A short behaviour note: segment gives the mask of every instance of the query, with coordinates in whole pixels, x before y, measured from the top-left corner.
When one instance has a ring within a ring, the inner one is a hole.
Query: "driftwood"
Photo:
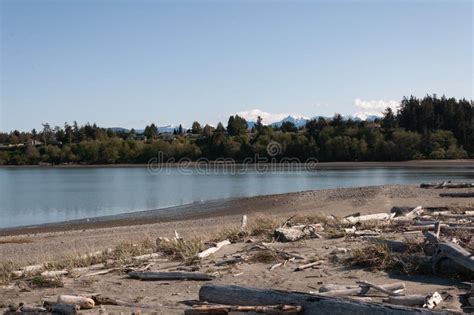
[[[39,313],[43,313],[47,311],[47,309],[43,307],[33,306],[26,305],[22,305],[19,309],[20,312],[25,313],[34,313],[38,314]]]
[[[423,207],[421,206],[417,206],[412,210],[406,213],[401,216],[394,218],[394,221],[408,221],[412,220],[421,215],[424,211]]]
[[[56,303],[51,306],[51,312],[54,314],[66,315],[70,315],[77,314],[77,312],[79,308],[77,305],[72,304]]]
[[[200,258],[204,258],[209,256],[215,253],[223,247],[231,244],[232,243],[228,240],[224,240],[224,241],[219,242],[213,247],[207,249],[199,253],[198,256]]]
[[[405,296],[392,296],[385,300],[384,301],[384,302],[397,305],[410,306],[421,306],[425,303],[426,297],[426,295],[407,295]]]
[[[429,232],[423,232],[428,241],[436,247],[434,255],[432,255],[431,260],[432,265],[434,273],[437,273],[439,264],[443,260],[448,259],[456,265],[468,270],[474,274],[474,256],[469,252],[463,248],[459,245],[449,241],[444,241],[439,239],[437,233]]]
[[[246,229],[248,220],[247,215],[243,215],[241,221],[241,230],[245,230]]]
[[[81,296],[69,295],[59,295],[57,301],[57,303],[62,304],[71,304],[76,305],[81,309],[90,309],[94,308],[95,304],[94,300],[90,298]]]
[[[52,278],[64,275],[66,275],[70,272],[66,270],[53,270],[51,271],[45,271],[41,273],[41,276],[48,278]]]
[[[321,236],[316,233],[325,229],[319,224],[312,224],[310,225],[297,225],[289,227],[284,226],[279,228],[275,229],[273,236],[276,241],[283,242],[293,242],[307,237],[312,238],[321,238]]]
[[[125,301],[118,299],[107,297],[102,296],[99,294],[95,295],[94,294],[91,298],[95,301],[96,305],[114,305],[127,307],[138,308],[143,308],[147,309],[154,308],[157,306],[148,305],[146,304],[134,303]]]
[[[366,295],[370,291],[371,287],[365,284],[359,284],[359,286],[349,287],[326,286],[319,289],[321,295],[328,296],[337,297],[355,295]],[[379,287],[393,292],[403,290],[405,289],[405,283],[393,283],[391,284],[381,285],[377,287]]]
[[[302,307],[298,305],[278,305],[256,306],[249,306],[227,305],[215,304],[213,305],[194,305],[192,310],[188,310],[184,313],[188,315],[197,314],[222,314],[232,312],[250,312],[270,314],[296,314],[302,312]]]
[[[199,296],[200,300],[218,304],[262,306],[280,304],[299,305],[303,307],[301,314],[331,314],[335,315],[358,314],[362,315],[366,314],[381,315],[424,314],[453,314],[447,311],[436,311],[425,309],[419,309],[393,305],[368,302],[349,299],[343,299],[319,295],[313,295],[305,293],[274,290],[250,288],[230,285],[221,285],[207,284],[202,286],[199,292]]]
[[[325,260],[321,260],[317,261],[303,265],[298,266],[294,271],[300,271],[320,265],[325,262],[323,261]]]
[[[136,279],[148,281],[174,280],[187,280],[208,281],[214,279],[211,275],[203,273],[187,272],[137,272],[133,271],[128,273],[128,276],[133,279]]]
[[[356,282],[362,286],[365,286],[381,292],[386,294],[389,296],[402,296],[403,294],[395,292],[391,290],[387,289],[382,286],[377,285],[366,281],[358,281],[360,282]]]
[[[436,189],[451,188],[469,188],[474,187],[474,183],[452,183],[448,181],[449,182],[437,183],[422,183],[420,186],[420,188],[432,188]]]
[[[216,266],[221,266],[226,265],[239,263],[245,260],[245,258],[241,256],[235,256],[237,257],[233,257],[221,260],[216,262],[215,265]]]
[[[368,221],[377,220],[375,221],[382,220],[391,220],[395,215],[395,213],[378,213],[376,214],[372,214],[360,216],[350,216],[343,219],[342,221],[346,223],[350,223],[354,224],[355,223]]]
[[[474,192],[460,192],[456,193],[439,193],[440,197],[444,197],[461,198],[473,198],[474,196]]]
[[[83,277],[90,277],[94,276],[107,274],[114,271],[118,270],[118,268],[112,268],[110,269],[106,269],[93,272],[83,275]]]

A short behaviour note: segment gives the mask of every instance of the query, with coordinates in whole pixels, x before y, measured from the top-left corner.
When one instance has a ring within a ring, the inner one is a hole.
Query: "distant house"
[[[27,145],[40,146],[44,144],[41,141],[35,140],[30,139],[26,144]]]
[[[147,137],[143,134],[131,134],[128,138],[129,140],[142,141],[147,141]]]

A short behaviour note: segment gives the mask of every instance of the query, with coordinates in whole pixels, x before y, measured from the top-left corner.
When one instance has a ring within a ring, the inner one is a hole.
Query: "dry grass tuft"
[[[316,214],[312,215],[298,215],[293,218],[290,222],[294,222],[300,224],[307,224],[305,225],[312,224],[322,224],[323,226],[331,224],[335,222],[335,219],[326,215],[319,214]]]
[[[345,263],[354,266],[363,267],[367,267],[374,271],[379,270],[383,270],[389,272],[408,274],[431,274],[432,272],[429,262],[429,258],[423,253],[423,248],[420,242],[406,240],[407,249],[402,252],[395,252],[384,242],[378,242],[372,243],[364,247],[353,250],[351,256],[345,260]]]
[[[44,288],[50,288],[63,287],[64,285],[63,278],[59,276],[55,277],[45,277],[41,275],[36,275],[31,279],[30,284],[33,286]]]
[[[400,269],[400,265],[398,261],[394,257],[393,253],[386,244],[379,242],[371,244],[364,247],[353,250],[351,256],[346,259],[346,263],[354,266],[363,267],[367,267],[373,270],[389,270]]]
[[[148,237],[139,242],[124,241],[120,243],[114,248],[112,252],[108,258],[112,259],[119,263],[129,261],[135,256],[141,256],[139,255],[149,254],[155,252],[156,246],[152,240]]]
[[[157,246],[156,250],[162,253],[172,259],[185,262],[185,264],[189,265],[196,264],[199,260],[198,253],[203,250],[203,244],[201,239],[195,238],[196,239],[184,240],[177,240],[163,241],[157,242]]]
[[[260,216],[255,218],[254,218],[252,223],[249,225],[249,229],[248,229],[251,236],[260,237],[265,237],[266,239],[270,238],[271,239],[273,235],[274,229],[275,229],[279,226],[279,222],[273,218],[269,217]]]
[[[33,243],[33,240],[29,238],[11,238],[13,239],[8,239],[0,240],[0,245],[5,244],[22,244]]]
[[[87,267],[92,265],[106,262],[108,254],[104,252],[103,254],[95,256],[68,256],[56,261],[51,261],[44,264],[44,269],[47,270],[63,270],[61,269],[70,270],[76,268]]]
[[[233,243],[240,242],[244,241],[250,234],[247,230],[243,230],[239,227],[235,226],[231,227],[227,227],[218,232],[216,236],[212,238],[212,240],[217,242],[219,241],[226,240],[226,239]]]
[[[14,271],[18,269],[16,265],[12,262],[11,261],[7,261],[7,262],[0,264],[0,284],[6,284],[10,282],[13,277],[12,275],[13,271]]]

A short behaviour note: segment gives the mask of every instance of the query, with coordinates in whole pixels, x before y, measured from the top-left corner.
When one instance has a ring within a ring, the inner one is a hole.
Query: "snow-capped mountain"
[[[270,126],[275,127],[281,127],[281,125],[285,122],[290,122],[294,124],[298,128],[306,125],[306,124],[310,119],[303,116],[295,116],[289,115],[281,120],[270,124]]]
[[[359,112],[349,116],[353,119],[359,119],[359,120],[372,122],[383,117],[382,114],[377,115],[375,114],[360,112]]]

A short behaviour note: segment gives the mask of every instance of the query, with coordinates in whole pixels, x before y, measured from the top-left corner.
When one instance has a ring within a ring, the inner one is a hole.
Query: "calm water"
[[[152,174],[145,168],[91,168],[59,169],[5,168],[0,170],[0,228],[45,223],[116,214],[188,204],[201,201],[318,189],[389,184],[404,184],[447,180],[460,181],[474,181],[474,168],[452,169],[441,170],[437,169],[372,168],[347,170],[325,170],[311,174],[294,171],[260,173],[253,171],[237,175],[215,173],[203,175],[192,171],[185,175],[179,173],[177,169],[169,169],[166,173]]]

